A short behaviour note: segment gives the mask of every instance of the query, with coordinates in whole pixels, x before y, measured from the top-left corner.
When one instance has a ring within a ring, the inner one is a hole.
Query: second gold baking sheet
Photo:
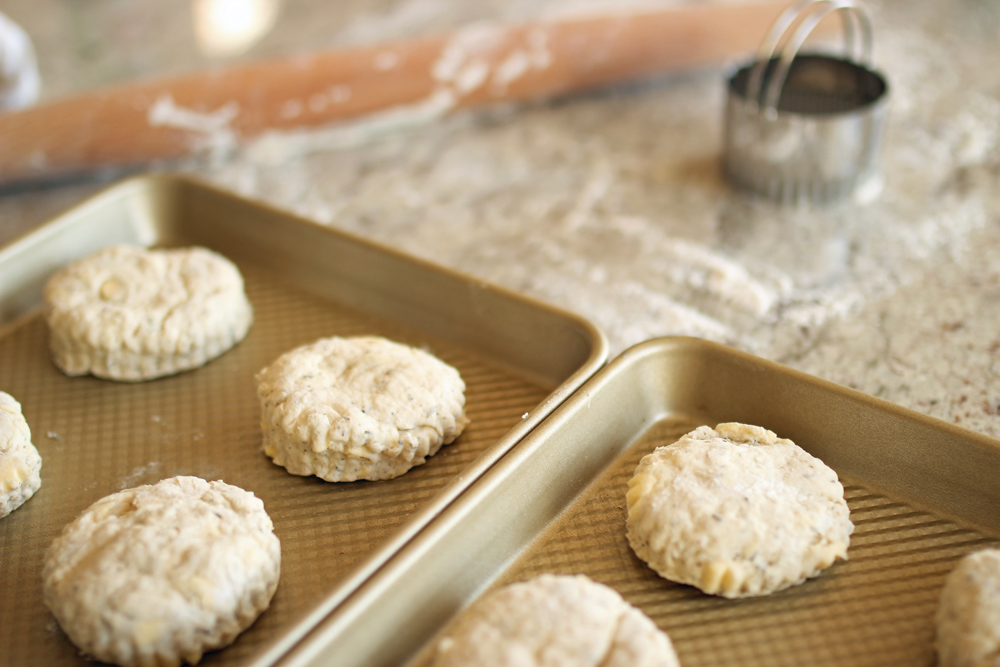
[[[425,665],[435,638],[458,612],[488,588],[544,573],[583,574],[613,587],[671,635],[683,667],[859,666],[934,665],[933,617],[943,579],[963,553],[996,543],[1000,533],[1000,442],[726,347],[692,338],[652,340],[632,348],[600,371],[482,478],[427,531],[400,552],[342,608],[315,631],[281,664],[285,667]],[[848,558],[799,586],[759,599],[727,600],[658,578],[632,551],[625,536],[627,483],[641,457],[700,425],[729,421],[762,425],[792,440],[836,469],[844,484],[855,527]]]
[[[186,179],[155,176],[122,182],[0,251],[0,388],[18,398],[43,458],[42,487],[24,506],[0,521],[0,665],[70,666],[88,664],[57,627],[40,598],[43,553],[65,524],[99,498],[122,489],[181,474],[220,479],[252,491],[263,500],[282,545],[281,582],[269,610],[229,648],[206,655],[205,665],[268,665],[278,658],[458,495],[603,363],[607,352],[603,336],[584,320],[395,252]],[[467,411],[472,421],[460,438],[422,465],[394,480],[336,484],[290,475],[263,455],[254,374],[284,351],[323,336],[374,334],[425,348],[459,369],[467,385]],[[49,361],[46,324],[39,313],[42,286],[52,271],[74,259],[116,241],[167,246],[205,245],[236,261],[244,275],[256,318],[247,338],[234,349],[200,369],[144,383],[117,383],[89,377],[66,378]]]

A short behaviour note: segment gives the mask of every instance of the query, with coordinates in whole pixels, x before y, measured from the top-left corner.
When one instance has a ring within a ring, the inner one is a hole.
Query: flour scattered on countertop
[[[119,480],[116,489],[121,490],[133,487],[141,483],[149,483],[157,481],[150,479],[159,473],[161,465],[160,461],[150,461],[144,465],[138,466],[125,476]]]
[[[918,277],[888,297],[874,301],[854,317],[833,322],[823,331],[821,343],[799,354],[779,355],[778,360],[859,390],[994,437],[1000,437],[1000,392],[998,386],[1000,339],[999,313],[995,303],[1000,290],[1000,262],[989,252],[951,256],[943,250],[935,258],[932,271]],[[981,248],[995,248],[1000,242],[1000,230],[995,225],[973,234],[972,239]]]
[[[200,171],[216,182],[319,221],[580,313],[608,334],[612,356],[646,338],[683,333],[725,342],[983,431],[1000,431],[1000,396],[991,392],[999,373],[993,330],[1000,330],[1000,310],[978,296],[1000,267],[988,264],[986,237],[1000,216],[1000,70],[983,66],[995,48],[991,31],[961,23],[945,4],[872,0],[876,31],[876,66],[888,76],[891,93],[882,188],[851,203],[816,210],[782,209],[734,192],[718,173],[725,71],[705,70],[554,102],[451,114],[460,87],[508,85],[545,59],[547,44],[513,50],[485,80],[476,62],[479,45],[456,46],[438,66],[443,95],[434,104],[352,126],[270,136],[271,143]],[[357,30],[403,30],[406,23],[450,28],[449,20],[467,22],[488,18],[443,0],[411,0]],[[596,13],[609,5],[585,0],[517,1],[492,8],[499,19]],[[907,315],[910,301],[930,301],[941,311]],[[883,331],[880,317],[891,323],[892,332]]]
[[[439,90],[424,100],[410,105],[403,105],[371,114],[357,120],[337,124],[316,130],[274,131],[265,132],[248,142],[241,151],[242,157],[252,165],[266,167],[279,167],[293,160],[307,157],[315,153],[342,150],[365,145],[386,135],[421,126],[439,118],[454,107],[456,97],[447,90]]]

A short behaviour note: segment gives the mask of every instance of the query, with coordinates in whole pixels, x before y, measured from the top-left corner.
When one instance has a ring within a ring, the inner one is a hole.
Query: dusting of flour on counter
[[[158,480],[153,480],[150,478],[159,476],[161,465],[160,461],[151,461],[135,468],[125,476],[121,478],[116,486],[117,490],[124,490],[135,486],[141,483],[150,483]]]
[[[460,32],[437,64],[438,98],[347,126],[272,135],[224,164],[201,169],[211,180],[300,214],[580,313],[607,333],[613,355],[646,338],[678,334],[702,336],[769,357],[794,361],[823,343],[825,332],[927,275],[942,256],[957,262],[978,248],[970,241],[1000,215],[1000,103],[995,98],[1000,72],[980,66],[993,43],[966,37],[953,58],[940,57],[959,39],[952,30],[932,46],[913,26],[934,25],[941,7],[915,7],[898,0],[871,3],[879,33],[876,65],[886,71],[893,94],[884,150],[883,188],[858,200],[821,209],[780,208],[733,191],[719,172],[725,71],[709,69],[552,102],[451,113],[460,95],[476,86],[502,87],[547,61],[543,34],[507,54],[484,79],[482,56],[493,42],[489,28],[477,25]],[[537,7],[516,3],[497,10],[503,20],[590,11],[588,2],[552,1]],[[445,4],[415,1],[399,5],[399,13],[431,19]]]

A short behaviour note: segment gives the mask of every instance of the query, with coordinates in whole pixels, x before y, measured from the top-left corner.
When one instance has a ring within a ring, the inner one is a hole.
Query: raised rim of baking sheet
[[[601,366],[607,359],[607,340],[597,328],[579,316],[380,245],[188,178],[172,175],[134,177],[106,189],[0,249],[0,341],[27,325],[40,326],[42,291],[48,276],[65,264],[115,242],[148,246],[203,245],[266,277],[256,282],[269,285],[274,281],[316,300],[320,317],[326,303],[411,334],[418,343],[427,341],[458,356],[481,360],[499,376],[517,378],[538,388],[540,399],[505,423],[490,426],[501,434],[430,497],[297,622],[240,664],[266,665],[275,661],[443,510]],[[53,483],[47,483],[44,465],[42,494],[59,494]],[[91,378],[80,380],[102,390],[113,384]],[[223,651],[206,657],[213,664],[226,664]],[[46,437],[33,428],[35,443]],[[115,390],[125,396],[129,389],[120,384]],[[10,541],[2,547],[15,550],[17,544]],[[134,428],[149,430],[149,423]],[[252,344],[245,341],[236,350]]]
[[[941,582],[960,555],[1000,538],[1000,442],[873,397],[715,343],[678,336],[638,344],[610,362],[506,456],[298,647],[281,667],[427,664],[433,640],[452,617],[489,587],[543,573],[583,573],[614,587],[672,635],[682,664],[796,665],[860,665],[928,664],[933,661],[933,615]],[[626,484],[641,456],[700,425],[730,421],[761,425],[791,439],[835,469],[843,480],[856,528],[848,558],[805,583],[765,598],[730,601],[661,579],[632,553],[624,536]]]

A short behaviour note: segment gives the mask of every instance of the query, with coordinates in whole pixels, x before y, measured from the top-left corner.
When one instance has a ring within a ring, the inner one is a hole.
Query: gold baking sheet
[[[281,582],[269,610],[229,648],[207,655],[202,665],[270,665],[445,507],[603,363],[607,352],[603,336],[585,320],[321,226],[182,178],[150,177],[123,182],[0,251],[0,388],[19,399],[43,460],[42,488],[30,501],[0,522],[0,665],[86,665],[41,602],[41,565],[45,550],[66,523],[99,498],[119,490],[182,473],[222,480],[255,492],[264,502],[282,544]],[[467,410],[472,421],[461,437],[427,462],[395,480],[338,484],[289,475],[263,455],[253,374],[284,351],[322,336],[375,334],[424,347],[459,369],[467,385]],[[110,243],[122,241],[161,246],[205,245],[233,259],[243,272],[256,319],[245,341],[201,369],[145,383],[117,383],[89,377],[67,378],[50,363],[45,322],[39,312],[42,285],[55,268]]]
[[[694,339],[676,338],[651,341],[632,348],[600,371],[361,589],[281,663],[283,667],[425,665],[434,639],[456,613],[489,588],[543,573],[583,573],[616,589],[670,634],[683,666],[933,665],[933,617],[943,579],[964,553],[996,543],[1000,532],[1000,442],[717,344]],[[831,465],[844,482],[855,528],[848,559],[797,587],[762,598],[731,601],[661,579],[633,554],[625,536],[626,486],[641,456],[700,425],[726,421],[760,424],[790,438]]]

